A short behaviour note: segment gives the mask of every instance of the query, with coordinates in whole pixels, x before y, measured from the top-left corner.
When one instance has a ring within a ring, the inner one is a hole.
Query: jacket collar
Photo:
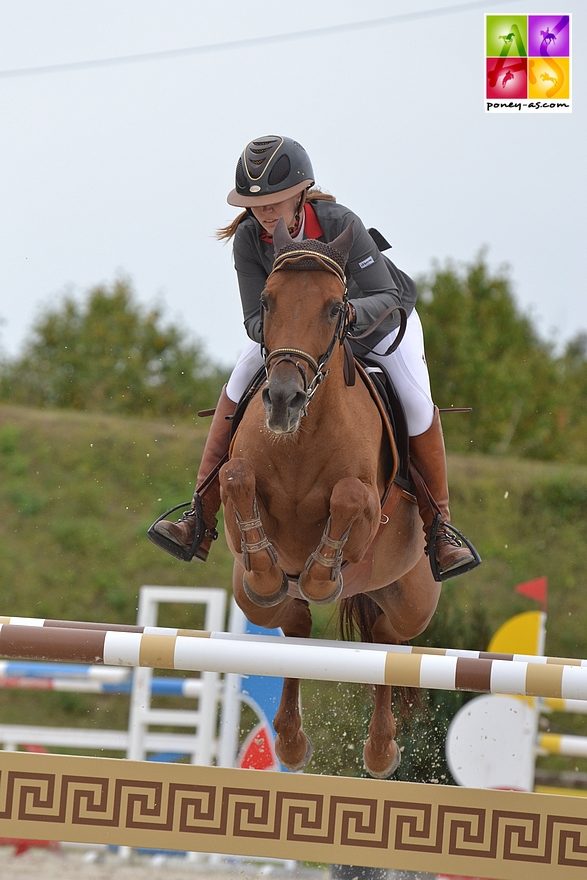
[[[306,202],[304,206],[304,222],[303,239],[321,239],[324,234],[315,211],[311,204]],[[261,241],[268,244],[272,244],[273,238],[266,231],[262,230],[260,234]]]

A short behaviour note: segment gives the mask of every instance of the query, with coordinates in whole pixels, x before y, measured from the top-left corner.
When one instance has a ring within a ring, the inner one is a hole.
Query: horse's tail
[[[372,630],[375,622],[381,611],[374,601],[366,594],[358,594],[341,600],[339,604],[339,620],[338,625],[340,638],[346,641],[354,641],[357,633],[361,642],[373,643]],[[392,688],[400,718],[407,718],[414,710],[422,707],[422,698],[420,689],[411,687],[400,686]]]
[[[374,601],[365,594],[359,594],[341,600],[339,607],[339,630],[340,638],[346,641],[354,641],[357,633],[361,642],[373,642],[372,629],[376,619],[380,612]]]

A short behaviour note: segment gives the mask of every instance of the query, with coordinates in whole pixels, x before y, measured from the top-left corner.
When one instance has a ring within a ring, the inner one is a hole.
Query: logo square
[[[530,15],[528,26],[528,55],[543,57],[559,57],[570,56],[570,15]]]

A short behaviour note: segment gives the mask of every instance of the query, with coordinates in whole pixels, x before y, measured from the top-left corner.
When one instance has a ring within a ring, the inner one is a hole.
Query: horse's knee
[[[219,475],[219,480],[221,492],[221,497],[224,504],[230,499],[235,504],[239,498],[247,498],[255,494],[255,475],[252,467],[246,460],[238,458],[234,458],[225,463],[220,470]]]
[[[373,532],[378,527],[380,516],[380,502],[377,492],[371,489],[356,477],[350,477],[339,480],[334,487],[330,499],[330,513],[335,530],[343,530],[350,525],[354,526],[350,547],[347,547],[347,553],[354,555],[358,548],[354,546],[358,541],[363,552],[373,536]]]
[[[368,487],[356,477],[348,477],[340,480],[336,483],[331,494],[330,505],[331,512],[335,512],[342,516],[346,515],[350,517],[359,513],[368,513],[373,506],[373,497],[374,493],[369,491]]]
[[[330,499],[330,512],[332,524],[331,537],[340,537],[349,527],[353,527],[345,550],[345,558],[351,562],[359,562],[371,543],[379,525],[380,515],[380,502],[377,492],[367,486],[357,478],[350,477],[339,480],[334,487]]]

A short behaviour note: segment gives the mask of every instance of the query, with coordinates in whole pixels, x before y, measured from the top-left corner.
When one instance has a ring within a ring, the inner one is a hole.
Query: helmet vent
[[[273,166],[270,172],[268,179],[269,185],[277,185],[286,179],[290,173],[291,165],[288,155],[282,155]]]
[[[266,148],[274,146],[281,141],[281,138],[272,138],[268,139],[265,139],[253,141],[249,146],[252,150],[257,147]]]
[[[242,158],[239,158],[237,165],[235,177],[237,187],[243,188],[247,186],[247,178],[243,166]]]

